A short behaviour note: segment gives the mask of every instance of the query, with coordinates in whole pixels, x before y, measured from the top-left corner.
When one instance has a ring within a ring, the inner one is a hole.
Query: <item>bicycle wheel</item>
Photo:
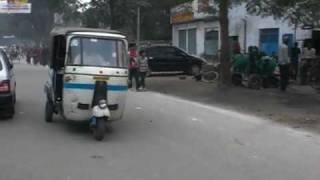
[[[212,71],[208,71],[210,72],[206,72],[202,74],[202,78],[203,82],[206,82],[211,83],[216,82],[219,78],[220,76],[218,72]]]

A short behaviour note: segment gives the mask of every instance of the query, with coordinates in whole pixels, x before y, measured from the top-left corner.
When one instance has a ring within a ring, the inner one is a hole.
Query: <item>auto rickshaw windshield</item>
[[[109,39],[95,38],[79,37],[75,37],[70,40],[69,49],[69,55],[67,65],[83,66],[106,67],[126,67],[124,52],[124,46],[122,41]]]

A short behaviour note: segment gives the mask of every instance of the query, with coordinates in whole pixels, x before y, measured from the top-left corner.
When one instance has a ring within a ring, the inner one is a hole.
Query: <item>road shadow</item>
[[[88,140],[93,140],[92,133],[91,128],[90,130],[90,125],[89,121],[85,122],[80,122],[65,120],[62,118],[58,116],[56,116],[51,124],[60,129],[70,137],[79,137]],[[115,132],[113,127],[109,124],[107,122],[106,127],[106,137],[113,135],[114,131]]]
[[[10,121],[14,119],[8,117],[4,117],[0,116],[0,123],[5,123]]]
[[[85,134],[90,134],[89,123],[90,122],[79,122],[69,121],[65,121],[65,123],[61,124],[65,126],[67,132],[68,130],[68,132],[76,135],[80,134],[82,135]]]
[[[148,78],[157,77],[171,77],[184,75],[182,76],[189,76],[182,72],[154,72],[148,76],[150,77]]]

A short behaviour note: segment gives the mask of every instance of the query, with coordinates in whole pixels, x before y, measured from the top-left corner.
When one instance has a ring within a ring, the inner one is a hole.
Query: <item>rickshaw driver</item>
[[[73,64],[76,65],[93,65],[97,66],[98,65],[104,66],[108,66],[109,62],[108,64],[101,55],[93,52],[94,51],[88,51],[84,50],[83,55],[83,63],[81,63],[81,54],[78,54],[75,58]]]

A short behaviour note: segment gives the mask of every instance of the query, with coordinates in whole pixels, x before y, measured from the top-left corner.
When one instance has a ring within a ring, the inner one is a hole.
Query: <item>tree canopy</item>
[[[134,37],[136,29],[137,6],[141,7],[142,39],[155,40],[171,40],[170,9],[178,4],[193,1],[191,0],[163,0],[159,1],[151,0],[93,0],[87,5],[78,0],[29,0],[32,5],[32,14],[0,15],[0,21],[10,21],[7,23],[2,23],[0,30],[4,34],[11,33],[21,37],[26,37],[40,41],[45,40],[50,30],[54,24],[54,13],[62,14],[66,25],[74,25],[81,21],[83,26],[109,28],[120,30]],[[276,18],[280,18],[287,19],[294,24],[309,24],[319,25],[320,13],[318,0],[214,0],[214,3],[227,2],[228,9],[240,3],[246,3],[248,9],[250,13],[262,16],[267,16],[272,15]],[[219,11],[219,6],[217,6],[216,10]]]
[[[294,24],[305,24],[320,25],[320,14],[319,7],[320,9],[320,4],[318,0],[280,0],[276,1],[272,0],[251,0],[247,2],[247,7],[249,12],[262,16],[267,16],[272,15],[276,18],[281,18],[285,20],[288,20]]]

